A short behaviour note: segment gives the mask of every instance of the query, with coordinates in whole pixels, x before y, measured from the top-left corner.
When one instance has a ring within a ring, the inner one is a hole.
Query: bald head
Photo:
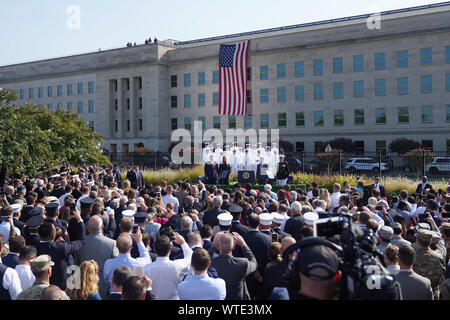
[[[288,237],[284,237],[281,243],[281,253],[283,253],[287,248],[296,243],[296,241],[293,237],[287,236]]]
[[[100,216],[96,215],[94,215],[89,219],[88,226],[88,230],[90,234],[96,233],[100,233],[102,231],[103,223],[103,222]]]

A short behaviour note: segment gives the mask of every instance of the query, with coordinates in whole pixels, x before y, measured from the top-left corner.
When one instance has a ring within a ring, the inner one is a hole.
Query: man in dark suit
[[[387,197],[386,196],[386,191],[384,186],[380,184],[381,178],[382,177],[378,176],[375,179],[375,183],[371,185],[371,187],[376,188],[380,190],[380,196],[383,198]]]
[[[9,239],[9,252],[6,256],[2,258],[2,263],[8,267],[12,268],[14,269],[19,262],[19,254],[22,249],[25,248],[25,238],[22,236],[16,236]]]
[[[258,264],[257,272],[250,274],[247,278],[247,285],[251,298],[262,299],[262,283],[258,280],[264,276],[264,270],[268,260],[269,251],[271,244],[271,236],[268,235],[258,230],[258,226],[260,226],[260,215],[253,213],[247,219],[247,223],[249,227],[248,231],[243,237],[245,241],[255,256]]]
[[[430,280],[414,272],[412,268],[415,260],[416,252],[410,245],[406,244],[400,246],[398,253],[400,271],[393,278],[399,283],[401,287],[403,300],[433,300],[433,294]]]
[[[281,226],[284,221],[284,216],[278,213],[272,213],[273,218],[272,221],[272,232],[277,234],[278,241],[277,239],[277,241],[281,243],[284,238],[289,237],[291,235],[281,230]]]
[[[214,155],[212,154],[211,153],[209,161],[205,163],[204,170],[206,182],[206,184],[216,184],[218,179],[218,165],[214,160]]]
[[[69,262],[69,256],[72,255],[84,245],[85,241],[85,226],[79,213],[75,212],[75,217],[78,223],[77,228],[78,235],[79,240],[71,242],[65,242],[55,243],[54,241],[56,234],[56,228],[52,223],[44,222],[39,228],[39,234],[41,241],[36,247],[37,255],[47,254],[55,264],[50,280],[50,284],[56,285],[62,290],[66,290],[67,270]]]
[[[133,272],[130,267],[126,266],[121,266],[117,268],[116,268],[113,274],[112,283],[113,287],[107,295],[106,300],[122,300],[122,286],[126,279],[127,279],[132,276],[133,276]]]
[[[291,234],[293,238],[297,240],[297,241],[301,239],[301,230],[305,223],[302,214],[301,215],[302,208],[301,204],[296,201],[291,204],[291,218],[287,220],[285,225],[284,232]]]
[[[138,166],[136,166],[135,165],[134,170],[130,170],[127,174],[127,179],[129,179],[131,183],[131,186],[137,186],[140,188],[138,189],[143,189],[144,184],[144,180],[142,172],[140,171]]]
[[[115,181],[119,184],[122,180],[120,170],[118,165],[116,165],[118,164],[114,165],[113,170],[112,170]]]
[[[211,240],[212,236],[212,229],[210,225],[204,224],[202,228],[200,230],[200,235],[202,239],[203,243],[203,248],[208,251],[212,246],[213,245]]]
[[[202,217],[203,224],[207,224],[211,226],[212,227],[216,227],[214,226],[218,225],[218,221],[217,217],[222,211],[221,206],[223,201],[221,196],[215,196],[213,200],[213,209],[204,212],[203,219]]]
[[[230,231],[231,232],[236,232],[242,236],[243,236],[247,233],[248,229],[248,227],[240,223],[241,216],[243,209],[243,208],[234,204],[230,206],[229,211],[233,217],[232,224]]]
[[[69,236],[67,230],[68,225],[67,222],[58,218],[59,212],[59,202],[52,202],[45,205],[45,214],[46,220],[45,218],[44,222],[48,222],[53,224],[56,227],[60,228],[62,231],[62,236],[65,241],[69,241]]]
[[[213,243],[217,243],[216,248],[219,249],[220,255],[211,261],[211,266],[217,270],[219,277],[225,280],[227,294],[225,300],[249,300],[250,298],[246,285],[245,280],[248,275],[256,271],[257,267],[257,261],[251,250],[247,245],[243,238],[237,233],[219,233],[214,237],[218,239]],[[242,250],[244,258],[233,257],[232,254],[235,244],[239,246]]]
[[[427,178],[425,175],[422,179],[422,183],[417,185],[416,192],[418,194],[423,195],[425,190],[428,189],[432,190],[433,188],[431,184],[427,183]]]

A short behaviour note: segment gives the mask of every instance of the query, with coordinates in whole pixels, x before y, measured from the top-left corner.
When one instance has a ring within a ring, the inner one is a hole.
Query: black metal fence
[[[138,153],[132,152],[128,153],[120,152],[115,153],[111,152],[104,153],[110,160],[112,164],[116,164],[123,168],[127,166],[138,166],[144,170],[154,170],[166,168],[177,169],[181,168],[192,167],[192,165],[186,164],[174,164],[169,153],[151,152],[142,152]]]

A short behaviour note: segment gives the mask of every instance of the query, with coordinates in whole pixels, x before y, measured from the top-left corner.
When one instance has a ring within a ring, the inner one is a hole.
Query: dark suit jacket
[[[23,233],[23,229],[26,225],[26,223],[22,221],[18,220],[20,219],[13,218],[13,222],[14,226],[18,228],[20,231],[22,235]]]
[[[25,206],[24,206],[21,212],[21,216],[20,216],[19,220],[25,223],[31,216],[29,216],[28,212],[34,208],[33,206],[27,205]]]
[[[263,283],[263,291],[264,291],[263,295],[264,299],[268,299],[274,287],[283,287],[288,288],[288,280],[284,279],[283,275],[286,271],[288,267],[288,263],[282,262],[277,264],[267,267],[264,272]]]
[[[206,181],[207,184],[216,184],[218,179],[218,174],[217,172],[218,168],[218,164],[216,163],[214,163],[214,167],[212,164],[206,163],[204,167],[204,169]]]
[[[2,258],[2,263],[6,266],[11,268],[14,269],[19,262],[19,257],[17,254],[9,253],[9,254]]]
[[[422,191],[422,183],[418,184],[418,185],[416,189],[416,193],[421,194],[422,194],[423,190],[428,189],[432,189],[432,185],[431,185],[428,183],[426,183],[425,187]]]
[[[379,183],[380,196],[382,197],[386,197],[386,191],[384,186],[380,184]],[[375,184],[372,184],[372,187],[375,187]]]
[[[264,275],[264,270],[268,260],[269,249],[271,245],[271,237],[268,235],[261,232],[262,231],[249,230],[243,237],[248,246],[252,251],[258,263],[258,270],[261,275]]]
[[[232,222],[232,226],[231,227],[230,232],[236,232],[242,236],[244,236],[247,232],[249,228],[246,226],[245,226],[239,222]]]
[[[304,219],[302,215],[295,215],[297,216],[292,217],[286,221],[284,232],[291,234],[294,239],[298,240],[301,238],[300,233],[301,228],[304,226]]]
[[[251,250],[247,245],[241,248],[245,258],[238,258],[231,255],[224,255],[222,254],[212,260],[211,267],[213,267],[217,270],[219,277],[225,280],[227,294],[225,300],[248,300],[249,296],[245,281],[247,276],[256,271],[257,267],[257,262]]]
[[[77,224],[78,239],[82,239],[77,241],[69,242],[63,242],[59,243],[51,242],[42,242],[37,244],[36,248],[37,252],[37,256],[44,254],[50,255],[51,259],[55,264],[52,269],[52,275],[50,279],[50,284],[53,284],[59,286],[61,290],[65,290],[66,288],[67,273],[66,272],[68,265],[69,260],[69,256],[74,254],[77,251],[84,245],[85,241],[85,226],[83,222]]]
[[[280,227],[275,227],[277,228],[273,228],[272,231],[278,234],[278,240],[280,243],[283,239],[284,238],[288,236],[292,236],[291,235],[283,231],[282,231]]]
[[[411,270],[409,271],[401,271],[396,275],[394,276],[394,280],[400,283],[403,299],[404,300],[432,300],[433,295],[430,280],[417,274]]]
[[[212,246],[213,245],[211,241],[209,240],[203,240],[203,248],[208,251],[209,251],[209,250]]]
[[[259,184],[266,184],[268,179],[268,176],[266,175],[261,175],[262,164],[260,162],[257,166],[256,174],[256,178]]]
[[[217,217],[222,211],[222,209],[218,208],[214,208],[210,210],[204,212],[204,215],[202,219],[203,223],[203,224],[207,224],[213,227],[217,225],[218,225],[218,221]]]

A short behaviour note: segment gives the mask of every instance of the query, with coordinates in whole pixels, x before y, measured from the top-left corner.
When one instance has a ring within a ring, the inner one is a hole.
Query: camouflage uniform
[[[439,299],[442,300],[450,300],[450,279],[445,279],[447,280],[443,281],[439,287],[440,295]]]
[[[441,254],[428,248],[418,248],[416,251],[416,256],[415,261],[413,265],[413,270],[418,274],[429,279],[431,282],[431,286],[433,290],[433,296],[436,301],[439,297],[439,287],[440,283],[443,278],[446,268],[444,259]],[[431,240],[433,233],[428,230],[418,230],[417,236],[425,240]]]
[[[40,300],[40,296],[43,290],[50,286],[51,285],[47,282],[35,282],[32,287],[22,292],[18,295],[17,300]]]

